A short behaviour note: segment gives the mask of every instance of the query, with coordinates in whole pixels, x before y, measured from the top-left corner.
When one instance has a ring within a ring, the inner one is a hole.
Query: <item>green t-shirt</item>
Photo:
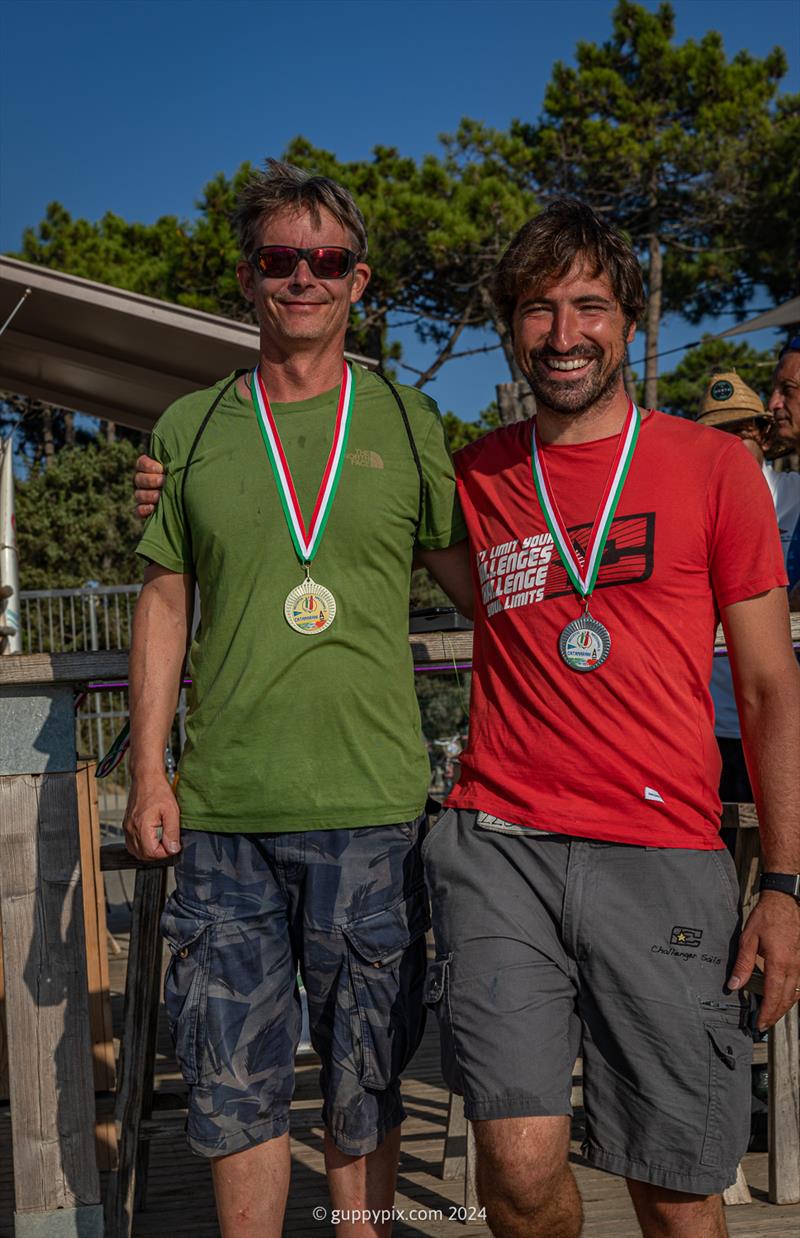
[[[145,526],[137,553],[169,570],[196,574],[202,618],[190,651],[191,686],[178,794],[183,826],[225,832],[278,832],[385,824],[415,818],[424,804],[429,776],[414,688],[408,629],[409,585],[419,505],[419,477],[399,409],[382,380],[354,365],[356,388],[349,438],[339,486],[311,575],[334,594],[338,610],[332,626],[313,637],[294,632],[284,618],[284,598],[304,577],[289,534],[254,409],[232,386],[221,400],[202,434],[186,476],[184,517],[179,492],[185,461],[202,419],[225,382],[180,399],[165,412],[154,429],[151,448],[168,473],[160,502]],[[446,547],[466,537],[441,419],[435,404],[419,391],[401,389],[424,475],[423,507],[417,545],[430,549]],[[308,524],[331,444],[339,388],[310,400],[272,406],[304,517]]]

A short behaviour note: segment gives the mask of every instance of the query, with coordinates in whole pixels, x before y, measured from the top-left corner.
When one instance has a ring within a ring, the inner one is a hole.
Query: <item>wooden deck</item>
[[[439,1175],[449,1098],[441,1083],[438,1062],[438,1035],[431,1020],[422,1045],[406,1074],[404,1092],[409,1117],[404,1127],[396,1207],[407,1219],[395,1221],[394,1238],[470,1238],[490,1232],[482,1223],[459,1223],[457,1209],[463,1206],[463,1179],[443,1182]],[[134,1238],[219,1238],[208,1166],[186,1148],[179,1107],[186,1092],[172,1056],[171,1044],[163,1022],[160,1028],[156,1077],[159,1113],[164,1115],[164,1130],[151,1142],[150,1175],[146,1209],[136,1215]],[[295,1238],[328,1238],[333,1232],[329,1221],[314,1219],[312,1210],[329,1206],[324,1176],[316,1058],[310,1057],[299,1060],[292,1116],[293,1177],[284,1233]],[[640,1233],[622,1180],[587,1167],[580,1155],[581,1111],[575,1116],[572,1158],[586,1211],[585,1238],[636,1238]],[[766,1201],[767,1155],[754,1153],[746,1158],[745,1169],[754,1199],[754,1204],[727,1209],[729,1233],[746,1238],[768,1235],[790,1238],[800,1231],[800,1207],[775,1207]],[[0,1105],[0,1238],[13,1238],[13,1192],[8,1105]],[[122,953],[110,956],[115,1029],[121,1020],[127,937],[118,935]],[[107,1111],[113,1098],[101,1096],[98,1107]]]

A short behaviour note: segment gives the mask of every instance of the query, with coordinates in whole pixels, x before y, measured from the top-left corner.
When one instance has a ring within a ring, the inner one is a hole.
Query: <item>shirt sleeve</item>
[[[165,467],[166,477],[159,501],[154,511],[147,519],[135,553],[143,559],[178,573],[191,573],[194,569],[190,535],[186,523],[180,490],[183,468],[172,458],[169,449],[155,432],[151,437],[150,454]]]
[[[418,449],[423,476],[423,494],[422,515],[416,543],[424,549],[440,549],[448,547],[467,538],[467,531],[456,489],[455,470],[447,442],[443,423],[437,405],[425,397],[426,405],[433,414],[430,427]]]
[[[712,587],[718,610],[787,583],[775,509],[769,488],[758,465],[745,447],[736,439],[718,459],[709,484],[709,557]]]

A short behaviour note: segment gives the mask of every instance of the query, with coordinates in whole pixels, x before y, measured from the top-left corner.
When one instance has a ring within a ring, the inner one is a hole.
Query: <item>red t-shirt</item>
[[[457,480],[472,547],[476,607],[469,741],[461,759],[461,778],[447,803],[488,812],[512,823],[568,834],[630,844],[707,849],[719,848],[719,765],[709,687],[714,636],[720,608],[787,583],[771,495],[757,464],[737,438],[657,412],[645,413],[633,459],[609,534],[591,604],[591,612],[611,633],[608,661],[592,672],[576,673],[563,662],[557,649],[560,631],[584,609],[567,577],[538,504],[531,471],[531,423],[503,427],[456,454]],[[584,550],[618,444],[618,436],[576,445],[548,445],[543,449],[552,488],[571,536]]]

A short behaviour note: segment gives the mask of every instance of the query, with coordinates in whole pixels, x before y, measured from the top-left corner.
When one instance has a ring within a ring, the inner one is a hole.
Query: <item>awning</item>
[[[770,310],[720,333],[716,338],[723,338],[771,327],[787,326],[800,322],[800,297],[796,297]]]
[[[0,390],[15,392],[138,429],[149,430],[168,404],[190,391],[206,387],[236,368],[251,368],[258,356],[258,328],[0,255],[0,324],[4,322],[28,287],[32,291],[0,340]],[[374,369],[376,362],[349,353],[350,359]]]

